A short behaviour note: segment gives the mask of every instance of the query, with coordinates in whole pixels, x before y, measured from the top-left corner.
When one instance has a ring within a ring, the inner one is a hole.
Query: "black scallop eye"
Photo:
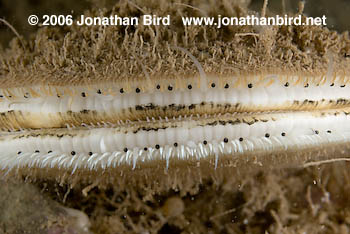
[[[124,91],[122,87],[120,90],[120,93],[124,93]]]
[[[126,148],[124,148],[124,152],[127,152],[129,150]]]
[[[160,89],[160,85],[159,84],[155,87],[158,89]]]
[[[169,85],[168,88],[169,91],[172,91],[173,89],[173,87]]]
[[[188,86],[188,89],[192,89],[192,85],[190,83]]]
[[[88,155],[91,156],[94,154],[91,152],[89,152]]]
[[[81,95],[82,97],[86,97],[86,96],[85,92],[82,92]]]
[[[71,151],[71,155],[75,155],[77,153],[75,151]]]
[[[240,136],[239,141],[243,141],[243,138],[241,137]]]
[[[97,94],[102,94],[102,91],[99,89],[97,92]]]
[[[140,93],[140,89],[138,88],[136,88],[136,93]]]
[[[156,146],[155,144],[155,148],[158,149],[161,147],[157,144]]]
[[[213,88],[216,86],[215,83],[212,83],[211,86]]]
[[[289,86],[289,82],[286,82],[284,86],[287,87]]]
[[[227,89],[229,88],[229,84],[225,84],[224,88]]]
[[[253,86],[250,82],[248,85],[248,88],[252,88]]]
[[[269,132],[268,134],[267,132],[265,135],[266,138],[269,138],[270,136]]]
[[[224,142],[227,143],[228,142],[228,138],[224,138]]]

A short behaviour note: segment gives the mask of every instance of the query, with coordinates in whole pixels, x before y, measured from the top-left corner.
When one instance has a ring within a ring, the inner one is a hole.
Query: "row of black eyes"
[[[246,86],[249,88],[253,88],[253,84],[251,83],[250,83]],[[187,87],[188,89],[192,89],[193,88],[191,84],[190,83]],[[227,89],[230,87],[229,84],[225,84],[224,88]],[[169,85],[168,88],[169,91],[172,91],[173,89],[173,87]],[[136,93],[140,93],[141,90],[138,88],[135,89]],[[290,86],[289,85],[289,82],[287,82],[283,85],[286,87]],[[215,88],[217,84],[213,83],[211,85],[212,88]],[[120,93],[124,93],[124,91],[122,87],[120,90]],[[309,87],[309,85],[308,83],[304,86],[305,88]],[[161,88],[160,85],[157,85],[156,88],[159,89]],[[333,87],[334,85],[334,83],[333,83],[329,86]],[[344,85],[339,86],[342,88],[346,86]],[[97,93],[101,94],[101,93],[100,89]],[[82,96],[85,97],[85,94],[82,93]],[[317,86],[319,86],[318,84]]]
[[[246,86],[249,88],[253,88],[253,84],[251,83],[250,83]],[[136,93],[140,93],[141,92],[140,88],[136,88],[135,91]],[[191,84],[190,83],[187,87],[188,89],[192,89],[193,88]],[[173,87],[169,85],[168,88],[169,91],[172,91],[173,89]],[[86,93],[84,92],[82,92],[81,95],[82,97],[86,97]],[[212,88],[215,88],[217,84],[213,83],[211,85]],[[224,88],[227,89],[229,88],[229,84],[225,84]],[[289,83],[287,82],[283,85],[286,87],[290,86],[289,85]],[[120,91],[120,93],[124,93],[125,92],[123,88],[121,88]],[[102,91],[100,89],[96,92],[99,94],[102,94]],[[305,88],[309,87],[309,85],[308,83],[304,86]],[[27,94],[23,96],[26,98],[28,98],[29,94]],[[157,85],[156,88],[159,89],[161,88],[160,85]],[[329,86],[333,87],[334,85],[334,83],[333,83]],[[342,88],[346,86],[344,85],[339,86]],[[3,98],[3,95],[0,95],[0,98]],[[59,93],[57,96],[58,97],[60,97]],[[10,98],[13,96],[7,96]]]
[[[170,91],[174,90],[173,89],[173,88],[170,84],[167,89]],[[142,91],[138,88],[136,88],[135,91],[136,93],[140,93]],[[186,87],[191,90],[193,88],[191,84],[190,84]],[[211,85],[212,88],[215,88],[216,86],[215,82],[214,84],[213,82]],[[224,88],[227,89],[229,88],[229,84],[225,84]],[[158,85],[157,84],[156,89],[160,89],[161,87],[162,86]],[[120,93],[124,93],[124,91],[122,87],[120,90]],[[249,84],[248,87],[251,88],[252,86],[252,84]],[[98,92],[99,94],[101,93],[99,92]]]
[[[223,141],[224,143],[228,143],[229,139],[228,138],[224,138]],[[271,134],[267,133],[265,135],[266,138],[269,138]],[[156,149],[159,149],[161,145],[157,144],[155,146]],[[207,145],[208,143],[205,139],[203,142],[204,145]],[[72,150],[71,155],[76,155],[76,152]],[[241,136],[238,140],[242,142],[244,140]],[[319,132],[318,130],[314,130],[315,134],[319,134]],[[173,144],[175,148],[176,147],[178,146],[178,143],[174,142],[176,143]],[[286,133],[282,132],[281,135],[282,136],[286,136]],[[128,151],[128,148],[124,148],[123,151],[126,152]],[[92,156],[93,154],[92,152],[88,152],[89,156]],[[145,146],[144,151],[146,151],[149,149],[146,147]],[[36,150],[35,153],[40,153],[40,151],[38,150]],[[331,133],[331,131],[329,130],[327,130],[327,133]],[[48,153],[52,153],[52,151],[48,151]],[[19,151],[18,154],[21,154],[21,151]]]

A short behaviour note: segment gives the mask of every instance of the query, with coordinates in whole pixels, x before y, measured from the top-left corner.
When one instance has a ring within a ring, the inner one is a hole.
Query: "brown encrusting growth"
[[[145,71],[153,78],[163,78],[190,77],[199,73],[189,56],[174,48],[174,46],[186,48],[197,58],[206,73],[220,76],[271,72],[289,74],[306,74],[311,75],[326,74],[331,59],[334,73],[341,75],[349,72],[350,39],[347,32],[340,35],[326,27],[312,26],[234,26],[219,28],[204,26],[183,27],[181,16],[203,16],[202,11],[167,1],[136,1],[132,4],[128,1],[120,1],[112,9],[93,9],[86,13],[87,16],[104,16],[117,15],[123,17],[140,16],[146,13],[160,16],[171,15],[171,26],[89,26],[45,27],[39,30],[33,39],[26,42],[24,50],[18,40],[13,40],[10,49],[1,54],[0,73],[1,87],[21,87],[33,84],[47,84],[64,85],[68,83],[73,85],[125,80],[146,79]],[[182,4],[197,6],[209,16],[244,16],[252,13],[243,6],[239,6],[235,0],[203,4],[198,1],[183,1]]]
[[[0,233],[38,233],[39,228],[29,228],[34,218],[27,215],[27,219],[14,219],[16,212],[38,210],[40,220],[44,220],[43,229],[48,229],[46,211],[52,212],[62,208],[49,201],[48,197],[66,206],[80,210],[87,214],[92,225],[91,230],[96,233],[287,233],[350,233],[350,227],[350,177],[347,162],[334,162],[329,164],[300,168],[300,162],[306,163],[313,160],[341,159],[349,156],[350,146],[343,143],[324,145],[303,150],[295,149],[271,154],[252,152],[239,158],[222,157],[215,171],[215,157],[209,157],[203,160],[171,160],[169,169],[165,170],[165,161],[140,164],[133,170],[127,164],[117,168],[99,169],[95,171],[79,169],[75,172],[61,168],[23,168],[11,171],[5,176],[21,178],[31,182],[41,189],[41,193],[26,186],[9,192],[10,184],[0,184],[0,222]],[[203,16],[202,10],[209,16],[242,16],[251,14],[247,7],[249,1],[235,0],[212,1],[205,4],[198,0],[183,0],[181,4],[164,0],[160,1],[122,0],[111,8],[101,9],[95,8],[85,13],[91,16],[140,16],[144,14],[171,15],[171,26],[109,26],[105,27],[93,26],[48,27],[42,28],[22,46],[18,39],[13,40],[9,49],[0,51],[0,88],[27,87],[34,85],[67,85],[94,84],[123,81],[158,79],[192,78],[199,75],[198,71],[191,58],[173,46],[185,48],[197,59],[207,74],[215,74],[221,77],[243,74],[256,74],[275,73],[317,76],[326,74],[330,71],[341,76],[350,72],[350,38],[348,32],[341,34],[324,27],[312,26],[236,26],[218,29],[206,26],[183,27],[181,16]],[[26,195],[26,206],[21,203],[14,208],[5,204],[17,204],[19,195]],[[52,233],[64,231],[53,225]],[[30,198],[42,203],[31,203]],[[58,219],[65,224],[68,219]],[[200,10],[186,6],[197,6]],[[0,173],[2,179],[6,171]]]
[[[288,168],[266,171],[243,173],[227,178],[214,172],[211,179],[195,178],[189,183],[177,187],[170,184],[128,184],[122,187],[117,185],[104,189],[93,187],[85,197],[82,193],[84,185],[77,185],[73,191],[65,186],[60,187],[49,183],[45,188],[45,194],[61,202],[65,201],[66,206],[81,210],[88,214],[92,223],[91,230],[95,233],[198,233],[271,233],[275,234],[312,233],[346,233],[350,232],[349,188],[350,190],[348,163],[335,163],[316,167],[302,169]],[[43,180],[37,185],[43,188]],[[202,181],[199,183],[193,183],[195,179]]]

